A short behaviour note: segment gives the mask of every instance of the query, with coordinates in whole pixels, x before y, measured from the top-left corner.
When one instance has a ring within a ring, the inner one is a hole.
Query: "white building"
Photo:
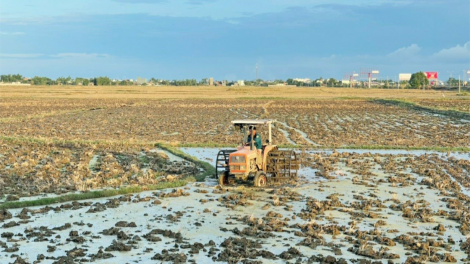
[[[308,78],[297,78],[293,79],[293,81],[298,82],[306,83],[310,83],[310,79]]]

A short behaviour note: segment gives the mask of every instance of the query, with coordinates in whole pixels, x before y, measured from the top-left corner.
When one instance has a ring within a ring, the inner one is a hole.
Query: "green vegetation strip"
[[[398,106],[419,111],[422,111],[434,114],[436,114],[457,118],[463,119],[470,120],[470,113],[465,112],[456,110],[446,110],[435,108],[422,106],[418,105],[414,102],[407,101],[395,99],[377,99],[372,101],[377,103],[384,104],[389,104]]]
[[[462,92],[457,94],[455,95],[457,96],[470,96],[470,92]]]
[[[74,194],[68,194],[61,196],[49,198],[43,198],[35,200],[29,201],[13,201],[0,204],[0,209],[8,209],[28,207],[35,206],[41,206],[72,201],[101,198],[114,196],[119,195],[124,195],[136,193],[144,191],[161,190],[159,189],[174,188],[184,186],[190,182],[194,182],[195,178],[189,177],[182,180],[175,181],[171,182],[163,182],[155,185],[139,186],[135,186],[123,187],[119,189],[112,189],[96,191],[87,192]]]
[[[117,189],[100,190],[74,194],[68,194],[51,198],[45,198],[29,201],[13,201],[0,204],[0,209],[23,208],[23,207],[40,206],[79,200],[92,199],[137,193],[144,191],[148,191],[185,186],[188,182],[204,181],[207,176],[215,175],[215,168],[207,162],[202,161],[179,150],[165,143],[155,143],[157,144],[152,144],[173,154],[191,162],[195,163],[198,167],[203,168],[203,172],[193,177],[187,177],[181,180],[170,182],[163,182],[155,185],[137,186],[130,186]],[[70,145],[75,146],[79,145],[100,144],[112,144],[135,145],[149,145],[151,144],[140,142],[135,142],[131,143],[123,142],[94,141],[76,140],[61,140],[46,138],[12,137],[0,136],[0,139],[12,142],[27,142],[43,144],[48,143],[52,143],[64,146]]]
[[[208,163],[209,162],[202,161],[193,156],[187,154],[182,151],[164,143],[157,143],[154,145],[184,159],[192,162],[196,164],[198,167],[203,168],[204,172],[200,174],[195,176],[196,181],[200,182],[204,181],[207,176],[211,176],[215,175],[215,167]]]

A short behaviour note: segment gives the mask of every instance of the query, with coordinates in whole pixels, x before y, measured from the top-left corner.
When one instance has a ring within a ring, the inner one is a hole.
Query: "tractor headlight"
[[[246,170],[246,166],[242,165],[240,166],[240,170]]]

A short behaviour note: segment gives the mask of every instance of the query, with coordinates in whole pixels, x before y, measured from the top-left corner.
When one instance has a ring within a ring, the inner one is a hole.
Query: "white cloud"
[[[470,41],[469,41],[462,46],[458,45],[454,47],[446,49],[443,49],[438,52],[433,54],[431,57],[435,59],[443,60],[448,61],[461,61],[470,63]]]
[[[394,57],[403,58],[408,58],[412,56],[416,56],[421,50],[421,47],[420,47],[416,44],[409,45],[411,46],[401,48],[391,53],[387,54],[388,57],[396,58]]]

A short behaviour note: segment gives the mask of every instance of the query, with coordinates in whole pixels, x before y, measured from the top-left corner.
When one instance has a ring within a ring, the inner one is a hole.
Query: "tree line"
[[[92,78],[82,78],[60,77],[56,79],[52,79],[47,77],[36,76],[32,78],[26,78],[19,74],[11,74],[7,75],[0,75],[0,82],[7,83],[19,83],[35,85],[81,85],[86,86],[90,85],[103,86],[109,86],[118,85],[122,86],[139,85],[153,85],[176,86],[205,86],[210,84],[209,79],[205,77],[199,81],[195,79],[167,80],[152,78],[147,82],[138,83],[133,80],[114,80],[108,77],[103,76]],[[290,78],[286,80],[278,79],[271,81],[266,81],[261,79],[251,80],[244,80],[242,85],[251,86],[287,85],[301,87],[318,87],[322,86],[333,87],[349,87],[350,83],[343,83],[342,81],[331,78],[324,79],[321,77],[315,80],[303,79],[294,79]],[[422,72],[412,74],[411,79],[400,83],[402,88],[420,89],[429,86],[429,81],[426,77],[426,74]],[[392,88],[393,80],[382,80],[378,81],[373,81],[379,86],[385,88]],[[241,84],[237,81],[225,81],[213,81],[213,85],[224,85],[228,86]],[[354,83],[354,87],[366,87],[366,82],[361,81]],[[449,78],[448,85],[457,85],[459,81],[454,78]]]

